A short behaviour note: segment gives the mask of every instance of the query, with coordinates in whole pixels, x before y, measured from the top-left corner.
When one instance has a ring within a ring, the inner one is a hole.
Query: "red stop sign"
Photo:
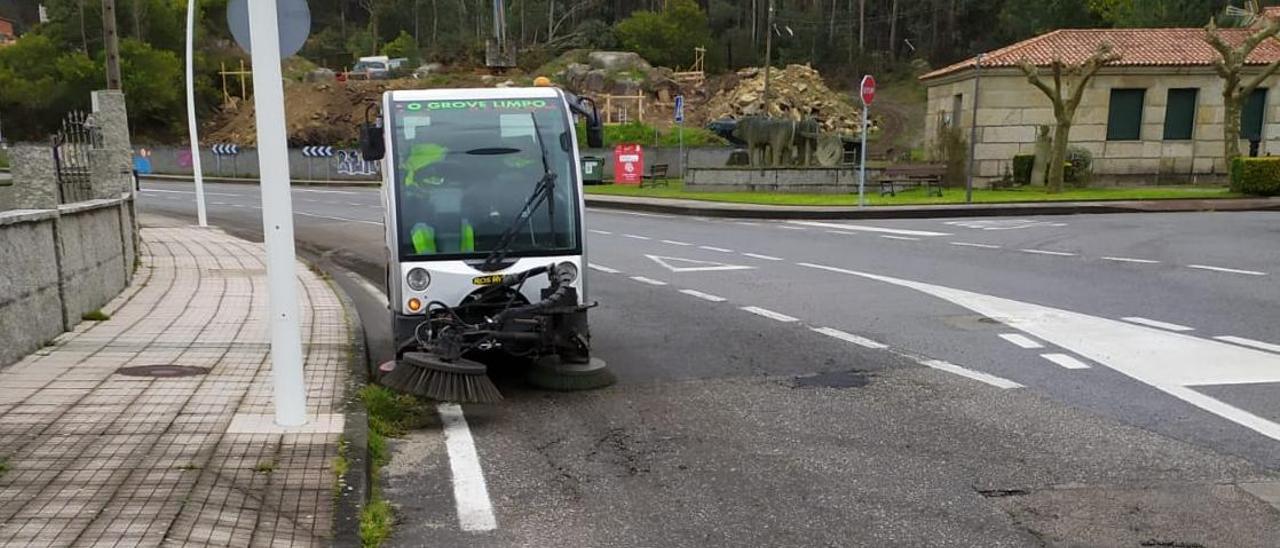
[[[865,75],[861,81],[860,90],[861,98],[865,106],[871,104],[875,96],[876,82],[873,76],[869,75]]]

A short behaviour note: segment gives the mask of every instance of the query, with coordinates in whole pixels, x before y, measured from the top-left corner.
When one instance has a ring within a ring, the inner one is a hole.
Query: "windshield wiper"
[[[555,231],[555,206],[554,193],[557,174],[550,169],[548,157],[535,116],[531,111],[530,115],[535,133],[535,138],[540,150],[541,159],[544,170],[542,176],[524,205],[512,223],[502,234],[494,248],[486,257],[479,269],[483,271],[489,271],[496,270],[508,253],[509,249],[520,229],[532,214],[543,202],[547,202],[548,217],[553,235]]]

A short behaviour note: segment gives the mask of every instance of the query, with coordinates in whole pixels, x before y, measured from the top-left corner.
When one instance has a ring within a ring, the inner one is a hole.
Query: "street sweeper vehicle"
[[[604,362],[592,356],[587,316],[594,303],[587,301],[583,192],[575,119],[583,117],[588,143],[600,147],[602,130],[595,102],[549,86],[525,88],[406,90],[386,91],[380,105],[371,105],[360,133],[362,155],[369,161],[381,160],[388,265],[387,288],[397,359],[380,367],[382,384],[397,390],[442,401],[491,402],[502,398],[486,371],[493,365],[523,366],[526,380],[537,387],[565,390],[598,388],[615,382]]]

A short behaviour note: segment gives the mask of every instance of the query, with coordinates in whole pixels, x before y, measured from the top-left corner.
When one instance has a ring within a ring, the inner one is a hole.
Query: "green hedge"
[[[604,127],[604,144],[606,148],[622,143],[638,143],[645,146],[652,146],[656,140],[659,146],[677,146],[680,141],[679,131],[675,126],[665,130],[656,130],[653,126],[639,123],[628,123],[626,124],[608,125]],[[725,141],[710,131],[696,126],[685,126],[683,130],[683,140],[686,147],[725,145]],[[579,123],[575,127],[580,147],[586,148],[585,124]]]
[[[1014,155],[1012,162],[1013,167],[1012,170],[1013,181],[1018,185],[1026,185],[1030,183],[1035,157],[1034,155]]]
[[[1232,191],[1247,194],[1265,196],[1280,195],[1280,157],[1238,157],[1232,160],[1230,175],[1230,187]]]

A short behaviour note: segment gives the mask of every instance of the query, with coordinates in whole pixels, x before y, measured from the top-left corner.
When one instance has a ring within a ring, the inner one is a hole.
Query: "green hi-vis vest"
[[[435,229],[425,223],[416,223],[411,230],[411,240],[416,254],[434,254],[438,252]],[[460,244],[458,252],[475,252],[475,237],[473,225],[464,220],[461,224]]]
[[[403,185],[407,187],[416,186],[416,174],[419,170],[437,162],[444,158],[448,151],[444,146],[431,143],[413,145],[404,166],[405,170]],[[430,181],[430,184],[438,184],[442,181]]]

